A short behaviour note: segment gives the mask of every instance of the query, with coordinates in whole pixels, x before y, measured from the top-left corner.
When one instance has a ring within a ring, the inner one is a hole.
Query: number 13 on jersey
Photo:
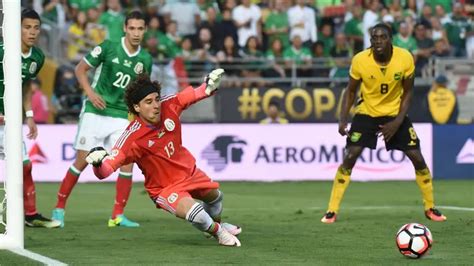
[[[170,141],[164,148],[165,151],[169,159],[174,153],[175,151],[174,145],[172,141]]]

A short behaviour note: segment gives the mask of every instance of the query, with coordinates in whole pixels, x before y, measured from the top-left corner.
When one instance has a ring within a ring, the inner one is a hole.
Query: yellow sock
[[[420,170],[416,170],[416,181],[419,187],[422,194],[423,199],[424,209],[427,210],[434,207],[434,201],[433,190],[432,177],[430,172],[428,168],[427,168]]]
[[[337,213],[342,199],[345,191],[348,186],[350,181],[351,169],[345,169],[340,166],[337,171],[333,184],[330,200],[328,208],[328,212],[333,212]]]

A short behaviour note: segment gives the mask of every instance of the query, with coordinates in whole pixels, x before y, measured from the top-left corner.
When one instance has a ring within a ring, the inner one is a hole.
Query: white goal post
[[[4,94],[5,120],[8,124],[5,128],[5,171],[3,174],[4,190],[6,202],[6,226],[4,232],[0,232],[0,249],[24,249],[24,243],[23,185],[22,170],[22,102],[21,61],[21,0],[2,0],[1,6],[1,10],[3,17],[3,26],[2,31],[4,46],[4,76],[5,90]],[[5,217],[5,212],[1,220]],[[5,199],[1,199],[1,203]]]

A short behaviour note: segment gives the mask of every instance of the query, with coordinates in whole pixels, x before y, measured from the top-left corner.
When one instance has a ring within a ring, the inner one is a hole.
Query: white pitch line
[[[422,208],[422,206],[406,205],[395,206],[385,205],[380,206],[350,206],[344,207],[344,209],[368,211],[373,210],[401,209]],[[291,207],[285,208],[271,207],[266,208],[223,208],[227,211],[248,211],[252,210],[257,211],[280,211],[286,209],[291,209]],[[446,209],[460,211],[464,211],[473,212],[474,208],[465,207],[451,206],[436,206],[441,209]],[[315,206],[310,207],[301,207],[303,208],[294,207],[294,209],[299,209],[320,210],[324,210],[328,207]]]
[[[449,206],[436,206],[442,209],[448,209],[452,210],[467,211],[474,212],[474,208],[465,207]]]
[[[56,260],[50,258],[33,252],[25,249],[9,249],[9,251],[10,251],[21,256],[43,263],[46,265],[57,266],[66,266],[68,265],[60,261]]]

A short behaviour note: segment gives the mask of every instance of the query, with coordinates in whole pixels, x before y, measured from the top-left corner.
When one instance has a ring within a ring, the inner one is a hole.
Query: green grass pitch
[[[474,181],[441,181],[435,180],[435,200],[439,206],[468,207],[472,210],[457,210],[440,207],[449,220],[443,223],[432,222],[424,218],[420,192],[414,182],[389,182],[351,183],[346,193],[337,222],[331,225],[322,224],[319,220],[325,211],[332,183],[328,182],[291,182],[269,183],[228,182],[220,184],[224,194],[224,220],[240,225],[244,228],[240,237],[242,248],[219,247],[215,240],[207,239],[185,221],[179,220],[163,210],[156,209],[148,197],[142,193],[142,184],[135,184],[126,211],[127,217],[141,223],[140,229],[107,228],[107,222],[113,203],[114,183],[92,184],[79,184],[70,198],[66,212],[66,225],[64,229],[39,229],[25,228],[25,248],[45,256],[73,265],[98,265],[109,264],[132,265],[219,265],[223,264],[266,265],[402,265],[414,263],[421,265],[472,265],[474,258]],[[394,237],[400,226],[411,221],[426,224],[433,234],[434,244],[428,255],[416,261],[403,257],[396,248]],[[59,184],[40,183],[37,187],[39,211],[50,217]],[[38,263],[5,251],[0,251],[0,265],[38,265]]]

